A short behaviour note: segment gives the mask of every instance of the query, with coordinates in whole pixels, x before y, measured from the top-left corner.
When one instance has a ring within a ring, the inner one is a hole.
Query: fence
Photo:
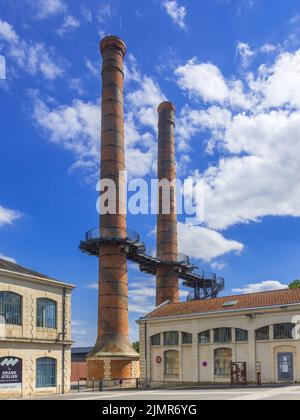
[[[96,379],[88,380],[85,378],[80,378],[75,382],[71,382],[71,389],[75,392],[79,393],[84,392],[102,392],[107,390],[138,389],[140,388],[140,382],[139,378],[134,378],[118,380],[94,380]]]

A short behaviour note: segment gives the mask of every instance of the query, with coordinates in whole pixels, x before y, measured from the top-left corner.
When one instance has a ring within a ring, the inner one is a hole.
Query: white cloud
[[[65,34],[71,31],[80,27],[80,23],[78,19],[71,15],[67,15],[69,16],[65,16],[64,21],[61,26],[57,31],[58,34],[63,37]]]
[[[58,105],[50,101],[46,102],[39,97],[36,92],[31,92],[33,100],[33,120],[49,140],[74,153],[75,161],[70,170],[83,169],[95,182],[98,177],[101,119],[100,103],[86,102],[78,99],[67,105]],[[157,149],[156,139],[157,127],[157,118],[156,109],[159,103],[165,98],[156,82],[147,76],[141,74],[134,61],[127,66],[127,74],[131,75],[129,79],[133,85],[125,97],[125,122],[126,156],[128,176],[143,176],[152,172],[155,168]],[[94,66],[90,67],[91,62],[86,62],[92,71]]]
[[[112,9],[109,2],[105,4],[101,5],[98,11],[97,17],[99,22],[101,23],[105,23],[112,15]]]
[[[256,54],[256,52],[251,49],[248,43],[238,42],[237,49],[237,53],[241,61],[242,66],[245,68],[249,66],[250,65],[253,58]]]
[[[178,84],[181,89],[189,91],[191,95],[200,95],[206,102],[213,101],[223,102],[228,96],[228,88],[224,79],[219,69],[214,65],[210,63],[197,63],[196,58],[193,58],[184,65],[177,68],[175,73],[178,77]]]
[[[0,36],[2,39],[12,43],[17,43],[19,40],[19,38],[12,26],[7,22],[0,19]]]
[[[246,287],[234,289],[233,288],[232,292],[235,293],[247,294],[268,291],[287,289],[288,287],[287,285],[283,284],[278,281],[268,280],[270,281],[264,281],[260,283],[255,283],[244,286]]]
[[[87,287],[89,289],[94,290],[98,290],[99,286],[98,282],[95,282],[91,283],[87,284],[86,288]]]
[[[243,244],[236,241],[226,239],[223,235],[216,231],[199,226],[193,226],[181,223],[178,224],[179,232],[179,240],[180,252],[184,253],[192,258],[205,261],[210,261],[225,254],[232,252],[240,253],[244,248]]]
[[[234,80],[226,81],[218,67],[211,63],[199,63],[195,57],[184,65],[180,66],[175,70],[175,74],[177,77],[177,84],[183,91],[187,91],[189,94],[191,99],[201,99],[205,102],[216,102],[224,105],[225,101],[231,105],[244,108],[250,108],[252,104],[251,96],[244,94],[244,83],[240,80]]]
[[[185,20],[187,13],[186,9],[184,6],[180,6],[176,0],[163,0],[162,4],[165,9],[167,13],[174,23],[178,25],[181,29],[186,29],[186,25]]]
[[[0,226],[7,224],[11,225],[14,221],[21,217],[20,213],[14,210],[7,209],[3,207],[0,204]]]
[[[53,80],[59,77],[64,73],[63,66],[63,62],[56,56],[55,49],[48,46],[42,43],[38,43],[28,42],[21,39],[19,37],[11,25],[0,19],[0,40],[6,41],[7,52],[6,56],[20,68],[32,75],[41,74],[46,80]]]
[[[37,17],[40,19],[44,19],[57,14],[65,12],[66,8],[65,2],[62,0],[38,0],[33,3],[37,10]]]
[[[217,150],[221,155],[218,162],[203,172],[202,176],[206,184],[205,199],[205,223],[211,229],[225,229],[233,225],[253,221],[258,222],[263,216],[300,216],[300,164],[296,158],[300,152],[300,95],[296,88],[300,83],[300,50],[293,53],[280,53],[273,65],[259,67],[257,74],[246,77],[245,85],[247,103],[237,109],[230,100],[222,101],[222,94],[218,105],[204,109],[193,109],[187,106],[183,108],[179,118],[178,131],[179,136],[184,145],[193,137],[201,132],[208,136],[208,151],[211,153]],[[204,95],[202,88],[191,77],[188,89],[197,96]],[[220,71],[213,70],[224,82],[228,86],[229,82],[224,79]]]
[[[1,253],[0,254],[0,258],[9,262],[16,263],[16,260],[14,258],[6,256]]]

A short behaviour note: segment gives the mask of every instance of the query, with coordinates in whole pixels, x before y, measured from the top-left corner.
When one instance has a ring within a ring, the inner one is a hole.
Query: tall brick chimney
[[[157,257],[162,260],[166,261],[166,264],[162,265],[157,269],[156,280],[156,302],[157,306],[168,300],[174,303],[179,302],[179,286],[178,275],[175,271],[173,262],[178,260],[177,227],[176,196],[176,183],[175,144],[174,132],[175,130],[175,106],[169,102],[163,102],[158,108],[159,123],[158,126],[158,178],[159,182],[163,180],[173,181],[169,196],[163,194],[162,188],[159,188],[159,210],[157,220]],[[170,211],[164,214],[169,206]]]
[[[125,171],[124,117],[123,88],[124,79],[123,62],[126,52],[126,45],[122,40],[114,36],[108,36],[101,41],[100,48],[103,59],[102,78],[102,119],[101,142],[101,180],[106,179],[114,181],[118,195],[116,199],[116,214],[105,214],[100,217],[100,234],[108,240],[101,246],[99,256],[99,293],[98,336],[96,345],[88,357],[88,378],[114,380],[133,378],[138,374],[135,369],[138,358],[138,354],[134,351],[128,337],[128,291],[127,258],[123,248],[112,238],[126,238],[126,215],[122,208],[122,201],[118,197],[125,197],[125,185],[120,176],[120,171]]]

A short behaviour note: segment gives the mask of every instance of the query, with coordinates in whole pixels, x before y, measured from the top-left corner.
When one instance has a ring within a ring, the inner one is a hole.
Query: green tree
[[[132,343],[134,349],[138,354],[139,352],[139,341],[135,342]]]
[[[292,282],[289,286],[290,289],[295,289],[300,288],[300,280],[296,280]]]

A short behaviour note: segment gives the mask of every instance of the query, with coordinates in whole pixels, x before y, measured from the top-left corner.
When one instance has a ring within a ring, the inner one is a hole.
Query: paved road
[[[275,386],[265,387],[254,387],[232,388],[227,387],[221,388],[208,387],[206,388],[192,388],[148,390],[137,390],[107,391],[100,393],[84,392],[80,394],[74,393],[64,396],[51,397],[42,399],[75,400],[87,400],[110,401],[117,400],[134,401],[139,400],[158,401],[179,400],[177,401],[192,400],[300,400],[300,386],[287,386],[281,387]]]

